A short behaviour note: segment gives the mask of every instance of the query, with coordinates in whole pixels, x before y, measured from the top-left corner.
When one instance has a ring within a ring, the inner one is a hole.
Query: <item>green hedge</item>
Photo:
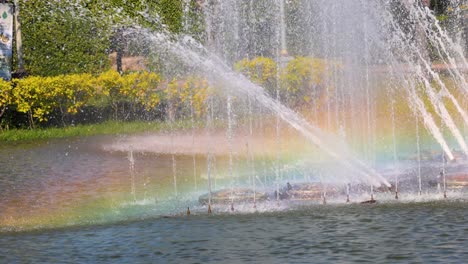
[[[139,0],[83,0],[59,1],[27,0],[29,1],[20,1],[20,18],[22,31],[24,62],[25,69],[30,75],[47,76],[53,76],[63,74],[87,73],[96,74],[108,70],[110,66],[109,53],[115,51],[118,46],[125,45],[125,40],[117,38],[120,29],[136,25],[160,31],[163,27],[169,31],[176,34],[181,32],[183,27],[183,7],[182,0],[143,1]]]

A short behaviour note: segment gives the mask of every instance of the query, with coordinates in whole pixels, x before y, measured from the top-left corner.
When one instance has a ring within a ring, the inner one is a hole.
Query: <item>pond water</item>
[[[348,262],[425,263],[464,263],[468,255],[468,227],[466,223],[468,216],[468,202],[452,202],[408,203],[400,203],[375,205],[327,206],[313,206],[303,207],[298,210],[257,214],[231,214],[188,216],[169,218],[154,218],[138,221],[123,222],[114,224],[20,233],[9,233],[0,235],[0,257],[4,263],[26,262],[51,263],[140,263],[144,262],[157,263],[238,263],[250,261],[256,263],[344,263]]]
[[[173,177],[171,156],[167,154],[154,154],[134,153],[134,178],[131,177],[130,164],[127,152],[104,151],[104,145],[120,141],[121,137],[89,137],[83,138],[54,140],[29,144],[9,145],[0,148],[0,168],[0,192],[2,198],[0,204],[0,230],[19,230],[102,222],[126,219],[131,216],[133,210],[139,216],[147,211],[144,204],[150,204],[154,210],[162,209],[166,213],[177,207],[164,202],[173,197]],[[193,156],[176,156],[179,195],[178,200],[182,200],[193,191]],[[118,210],[128,210],[128,215],[121,216]],[[206,166],[206,162],[197,158],[199,166]],[[144,208],[133,208],[132,204],[137,204]]]
[[[174,263],[226,262],[235,263],[247,261],[276,263],[293,262],[377,262],[462,262],[468,255],[468,226],[466,222],[468,215],[465,191],[449,191],[450,199],[445,200],[432,189],[426,190],[423,197],[403,194],[399,202],[394,201],[391,194],[378,194],[379,204],[358,204],[368,196],[351,195],[355,203],[345,204],[343,195],[329,201],[329,205],[321,205],[321,201],[295,202],[282,201],[278,207],[275,201],[259,203],[255,210],[250,203],[236,203],[236,210],[231,213],[228,205],[213,205],[213,215],[206,214],[207,206],[198,204],[198,196],[207,193],[206,156],[198,154],[175,154],[177,187],[174,186],[173,162],[171,153],[134,152],[134,169],[132,178],[128,151],[109,150],[109,146],[127,142],[126,136],[98,136],[69,139],[52,140],[27,144],[5,145],[0,148],[0,259],[6,263],[24,262],[115,263],[143,262]],[[231,181],[225,178],[228,160],[221,152],[216,158],[214,190],[230,187]],[[241,174],[249,167],[246,161],[237,156],[235,172]],[[258,191],[272,191],[275,185],[270,182],[268,187],[259,185]],[[263,166],[274,167],[267,159]],[[191,216],[186,215],[187,206],[191,209]],[[265,172],[274,178],[274,170]],[[194,177],[194,156],[196,172]]]

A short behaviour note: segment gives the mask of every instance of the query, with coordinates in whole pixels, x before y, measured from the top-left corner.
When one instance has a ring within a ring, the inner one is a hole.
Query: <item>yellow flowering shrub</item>
[[[127,97],[134,102],[140,104],[145,107],[146,110],[150,110],[155,108],[159,103],[161,99],[158,93],[158,87],[160,83],[160,77],[156,73],[148,72],[144,72],[142,73],[133,73],[123,76],[124,81],[124,85],[122,86],[120,91],[123,96]]]
[[[96,95],[96,91],[94,86],[93,77],[91,74],[74,74],[70,75],[59,76],[56,78],[59,78],[58,82],[61,86],[56,86],[58,96],[63,105],[66,109],[67,113],[76,114],[81,107],[85,106],[92,97]]]
[[[181,103],[179,94],[181,86],[179,80],[175,79],[174,79],[169,82],[168,83],[166,88],[164,92],[166,100],[167,100],[169,106],[171,111],[177,109]]]
[[[165,93],[167,99],[170,107],[173,107],[170,110],[190,111],[190,108],[193,107],[193,112],[198,118],[206,112],[205,103],[207,99],[210,92],[210,88],[207,80],[196,76],[189,76],[184,80],[180,80],[174,79],[168,83]]]
[[[199,117],[206,112],[205,103],[208,97],[209,89],[208,80],[193,76],[189,76],[186,80],[182,86],[180,93],[181,99],[185,104],[192,105],[193,109],[195,115]]]
[[[260,85],[266,84],[266,83],[270,82],[270,83],[274,82],[276,78],[277,66],[273,59],[264,57],[257,57],[251,60],[244,59],[236,63],[234,67],[237,71],[241,72],[248,77],[254,82]]]
[[[318,98],[322,92],[328,72],[326,68],[330,66],[330,63],[322,59],[307,57],[296,57],[289,62],[282,73],[281,78],[282,87],[283,91],[287,93],[289,103],[296,106],[301,106],[305,103],[309,103],[313,97]]]
[[[10,83],[10,82],[0,79],[0,118],[2,117],[7,107],[11,104],[13,99],[12,94],[12,87]]]
[[[94,81],[95,87],[97,93],[104,96],[110,104],[114,112],[114,117],[116,120],[119,108],[119,101],[123,100],[123,97],[121,95],[121,89],[125,86],[124,80],[118,72],[113,70],[109,70],[100,74]]]
[[[85,106],[94,105],[96,98],[100,98],[104,101],[104,105],[99,105],[96,107],[105,107],[110,106],[114,111],[115,117],[121,105],[129,102],[133,105],[141,105],[148,111],[152,110],[160,103],[161,99],[158,93],[158,87],[161,81],[158,74],[149,72],[133,73],[122,76],[115,71],[108,71],[96,76],[89,74],[80,74],[62,75],[50,77],[31,76],[23,79],[15,79],[10,82],[0,80],[0,114],[8,105],[14,105],[17,112],[26,113],[29,118],[30,126],[34,127],[34,121],[44,122],[49,120],[52,114],[61,119],[64,125],[64,117],[77,114],[80,109]]]
[[[245,59],[238,62],[234,65],[235,70],[242,73],[247,77],[253,82],[265,88],[271,95],[275,94],[276,86],[277,69],[277,65],[273,59],[264,57],[257,57],[251,60]]]
[[[154,109],[159,104],[161,100],[158,90],[161,81],[158,74],[151,72],[130,73],[122,76],[117,72],[113,70],[111,70],[101,74],[95,79],[96,93],[105,96],[110,104],[114,111],[114,118],[117,118],[118,112],[122,107],[124,102],[130,103],[132,107],[139,105],[143,106],[148,111]]]
[[[55,99],[56,95],[56,88],[51,89],[52,77],[39,77],[33,76],[23,79],[17,79],[13,80],[15,88],[13,90],[14,103],[17,105],[17,112],[28,113],[32,127],[34,127],[33,118],[39,121],[47,121],[47,115],[51,113],[58,104]]]
[[[12,81],[15,88],[13,90],[13,102],[17,107],[17,112],[28,113],[30,117],[31,126],[33,126],[33,118],[40,122],[47,121],[49,116],[55,110],[59,110],[62,114],[62,119],[64,114],[76,114],[79,108],[85,105],[95,92],[92,80],[92,76],[88,74],[74,74],[72,75],[65,75],[50,77],[43,77],[33,76],[22,79],[16,79]]]

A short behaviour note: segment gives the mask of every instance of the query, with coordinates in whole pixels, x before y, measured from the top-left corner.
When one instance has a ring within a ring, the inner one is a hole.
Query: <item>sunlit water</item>
[[[0,257],[4,263],[20,262],[101,263],[139,263],[143,262],[158,263],[237,263],[249,261],[265,263],[344,263],[348,262],[425,263],[431,262],[446,263],[464,263],[468,255],[468,229],[466,222],[468,215],[467,202],[447,201],[423,203],[399,203],[375,205],[349,205],[309,206],[290,211],[257,214],[246,214],[196,215],[167,218],[156,217],[140,221],[133,221],[116,224],[33,232],[4,234],[0,235]]]
[[[15,144],[5,145],[0,148],[0,226],[0,232],[99,224],[104,224],[135,219],[139,219],[164,215],[176,215],[184,212],[188,206],[194,210],[207,211],[198,204],[198,196],[207,193],[208,187],[206,174],[207,170],[206,155],[196,154],[196,180],[194,177],[193,152],[185,153],[183,149],[176,151],[176,173],[178,193],[174,193],[173,164],[171,155],[157,147],[147,144],[150,148],[142,150],[137,144],[134,148],[128,145],[130,137],[122,136],[76,138],[52,140],[27,144]],[[213,190],[229,187],[233,180],[227,177],[228,160],[220,148],[213,163]],[[241,147],[237,150],[235,173],[240,180],[235,183],[235,188],[248,181],[245,162],[239,154],[245,150]],[[132,153],[134,164],[130,163],[128,149],[134,149]],[[272,168],[270,161],[264,160],[262,164]],[[263,183],[259,188],[263,191],[270,185]],[[270,169],[266,168],[261,170],[270,175]],[[124,146],[119,149],[111,146]]]
[[[0,231],[32,229],[85,224],[104,223],[149,215],[177,212],[179,204],[173,202],[172,183],[172,172],[170,156],[162,154],[153,154],[135,153],[135,167],[134,176],[132,180],[127,152],[115,152],[105,151],[103,147],[106,143],[118,142],[122,137],[97,137],[56,140],[27,144],[1,146],[0,153],[2,157],[0,164]],[[192,157],[182,156],[177,158],[179,162],[177,168],[181,184],[181,192],[186,194],[193,192],[189,176],[193,172]],[[187,206],[184,195],[180,195],[177,200]],[[132,185],[136,191],[134,196],[132,192]],[[146,208],[149,203],[150,209]]]
[[[466,176],[466,161],[442,165],[442,159],[432,152],[424,156],[421,173],[423,196],[417,196],[416,158],[399,158],[403,148],[415,149],[417,144],[399,144],[394,131],[392,135],[394,163],[380,164],[376,146],[377,130],[385,134],[386,115],[379,121],[375,115],[376,95],[369,92],[374,82],[380,87],[380,79],[373,81],[368,77],[376,61],[387,61],[389,74],[394,80],[387,90],[395,90],[405,98],[394,97],[398,104],[408,105],[401,118],[411,123],[410,113],[417,114],[451,161],[454,155],[451,143],[427,109],[416,88],[422,85],[440,118],[466,155],[467,149],[460,127],[467,119],[454,95],[447,93],[457,110],[449,112],[436,96],[431,79],[441,82],[438,74],[431,70],[431,63],[425,60],[418,41],[400,29],[388,7],[376,6],[370,1],[361,1],[361,5],[345,1],[319,1],[322,8],[317,17],[308,4],[304,17],[323,21],[323,27],[312,27],[313,19],[306,19],[305,28],[315,28],[304,35],[312,41],[318,41],[311,36],[324,35],[317,40],[325,47],[305,53],[329,59],[343,57],[344,76],[330,78],[344,97],[367,90],[362,98],[349,98],[349,105],[364,109],[362,116],[354,117],[352,108],[347,121],[345,113],[340,121],[338,111],[348,112],[346,103],[340,103],[338,91],[334,96],[326,88],[327,130],[320,130],[292,110],[278,103],[260,88],[231,70],[228,62],[218,59],[232,56],[200,47],[188,40],[174,43],[162,34],[145,33],[145,37],[157,51],[165,46],[180,59],[222,85],[225,89],[242,96],[249,96],[303,134],[308,139],[340,162],[331,164],[319,163],[302,148],[291,160],[279,151],[265,158],[257,157],[257,165],[263,173],[259,178],[259,192],[272,192],[275,186],[284,186],[286,182],[317,181],[324,185],[338,177],[342,186],[352,180],[362,185],[350,189],[351,204],[346,204],[344,194],[327,198],[327,205],[320,205],[321,201],[299,203],[270,201],[258,203],[256,210],[250,203],[234,202],[234,212],[226,205],[213,205],[213,215],[208,215],[206,207],[198,204],[198,196],[207,192],[206,157],[207,148],[177,142],[191,150],[179,153],[174,148],[173,135],[168,136],[171,142],[170,150],[152,152],[147,140],[135,145],[124,137],[97,137],[57,140],[28,144],[0,146],[0,257],[3,262],[115,262],[128,263],[151,262],[189,263],[194,262],[237,262],[250,261],[277,263],[304,262],[423,262],[462,263],[468,256],[466,236],[468,238],[466,190],[448,189],[448,199],[444,199],[440,189],[441,178],[436,179],[443,165],[446,172]],[[217,145],[229,148],[229,155],[214,147],[213,189],[248,187],[249,169],[253,167],[245,159],[245,141],[228,142],[224,140]],[[429,42],[448,58],[443,62],[454,67],[450,72],[457,88],[466,89],[466,80],[457,69],[457,63],[467,64],[457,47],[438,26],[424,9],[409,6],[410,15],[423,30],[438,32],[441,37],[429,37]],[[357,135],[363,142],[353,144],[367,148],[369,164],[363,163],[330,133],[333,106],[338,114],[333,123],[337,131],[347,122],[352,124],[344,132]],[[358,204],[369,199],[370,184],[388,183],[395,177],[401,199],[395,202],[393,193],[375,193],[378,204]],[[285,50],[285,22],[282,18],[275,22],[278,29],[271,32]],[[211,17],[232,19],[233,31],[228,27],[224,31],[239,34],[239,16],[215,12]],[[392,102],[392,130],[412,130],[396,120]],[[401,62],[416,70],[404,73],[394,70]],[[228,116],[228,139],[232,141],[232,120]],[[225,1],[227,8],[221,10],[231,13],[234,1]],[[252,147],[258,156],[265,155],[263,147]],[[386,42],[386,34],[393,36],[395,48]],[[228,34],[214,30],[215,39]],[[455,120],[451,115],[458,112],[464,120]],[[439,181],[439,191],[429,182]],[[230,43],[229,38],[221,38],[220,44]],[[186,216],[187,206],[191,208],[193,214]],[[445,85],[438,83],[447,94]]]
[[[257,261],[275,263],[308,262],[312,261],[321,262],[379,261],[388,262],[446,262],[461,263],[468,255],[467,247],[468,229],[466,222],[468,214],[465,191],[449,190],[449,199],[445,200],[434,188],[428,189],[427,182],[434,173],[425,165],[423,196],[417,196],[416,177],[410,187],[402,185],[399,201],[394,201],[392,193],[376,193],[378,204],[358,204],[368,198],[368,192],[356,193],[355,187],[351,188],[351,204],[345,204],[345,196],[329,197],[326,205],[321,205],[321,201],[303,202],[280,201],[279,207],[274,200],[257,204],[256,210],[251,203],[235,202],[235,212],[231,213],[229,205],[213,205],[213,215],[208,215],[206,206],[198,205],[198,196],[207,192],[206,169],[206,157],[197,155],[199,190],[194,190],[193,177],[193,161],[191,155],[176,155],[179,198],[173,196],[171,155],[136,152],[134,177],[135,199],[132,194],[132,182],[127,151],[107,151],[105,146],[127,141],[127,136],[108,136],[55,140],[36,143],[4,146],[0,150],[2,156],[0,176],[0,258],[4,263],[25,262],[94,262],[135,263],[144,262],[180,263]],[[228,159],[220,155],[217,159],[218,180],[212,183],[215,190],[231,185],[230,179],[221,179],[222,172],[227,175]],[[259,191],[273,191],[275,185],[270,181],[270,188],[258,187]],[[242,172],[238,157],[235,172]],[[191,208],[191,216],[186,215],[187,206]],[[438,165],[435,161],[433,170],[437,171]],[[274,171],[270,171],[271,179],[275,177]]]

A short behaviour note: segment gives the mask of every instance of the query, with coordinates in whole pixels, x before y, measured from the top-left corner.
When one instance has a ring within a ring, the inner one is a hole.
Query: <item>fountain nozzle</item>
[[[212,214],[211,205],[210,203],[208,206],[208,214]]]
[[[191,214],[189,207],[187,207],[187,209],[186,214],[189,215]]]

